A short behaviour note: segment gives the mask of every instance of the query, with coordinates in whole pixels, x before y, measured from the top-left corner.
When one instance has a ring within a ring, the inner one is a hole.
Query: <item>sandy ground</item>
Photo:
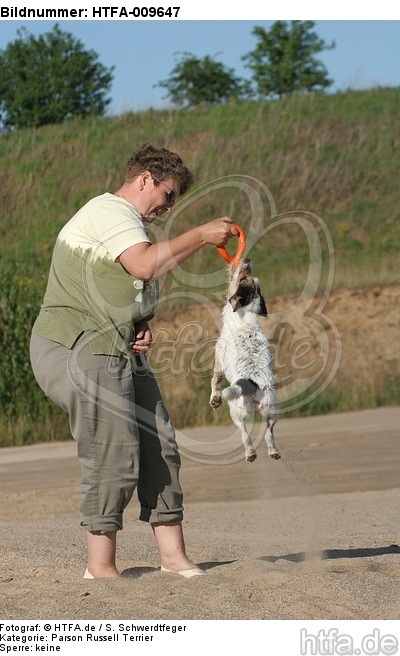
[[[400,452],[399,442],[400,408],[384,408],[376,410],[303,419],[281,419],[275,433],[283,455],[281,462],[268,459],[262,443],[255,463],[202,464],[184,456],[181,478],[186,497],[185,512],[185,535],[189,555],[206,570],[209,575],[188,580],[161,572],[150,528],[137,520],[138,505],[134,499],[126,512],[125,527],[119,536],[118,563],[123,576],[116,580],[84,581],[85,553],[84,533],[78,524],[79,470],[73,442],[0,450],[0,617],[7,619],[183,619],[257,619],[398,619],[400,615],[399,476]],[[192,439],[202,441],[224,439],[232,433],[231,427],[184,431]]]

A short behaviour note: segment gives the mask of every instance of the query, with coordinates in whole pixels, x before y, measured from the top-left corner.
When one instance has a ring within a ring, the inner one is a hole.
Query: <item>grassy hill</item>
[[[259,277],[267,282],[267,297],[296,293],[303,288],[309,265],[309,244],[297,218],[313,223],[324,244],[322,255],[324,268],[334,254],[336,262],[334,285],[336,289],[400,283],[398,259],[400,241],[399,128],[398,113],[400,89],[394,88],[320,96],[297,96],[280,101],[243,103],[192,110],[135,112],[112,118],[76,120],[57,126],[0,135],[1,240],[0,275],[1,282],[0,325],[2,368],[0,375],[1,410],[0,445],[58,438],[69,435],[65,417],[47,402],[33,380],[28,359],[29,332],[44,291],[54,241],[62,225],[87,199],[104,191],[114,191],[121,182],[127,158],[135,147],[147,141],[179,152],[195,174],[196,182],[192,194],[177,207],[176,219],[171,222],[170,235],[217,216],[229,215],[244,228],[249,238],[251,256]],[[209,247],[196,254],[185,267],[186,274],[198,275],[217,269],[216,249]],[[169,303],[167,312],[172,318],[194,295],[186,294]],[[333,244],[333,250],[324,238],[324,224]],[[181,289],[187,289],[190,276],[186,276]],[[176,424],[183,425],[177,409]],[[266,231],[272,217],[274,229]],[[207,293],[200,285],[195,292]]]

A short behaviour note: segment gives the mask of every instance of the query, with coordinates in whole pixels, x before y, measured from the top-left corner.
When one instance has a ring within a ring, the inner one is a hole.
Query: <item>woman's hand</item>
[[[132,346],[132,350],[134,355],[139,356],[146,353],[149,349],[151,345],[152,341],[152,334],[151,330],[147,321],[142,321],[135,324],[135,338]]]
[[[225,246],[231,237],[237,236],[238,232],[232,225],[232,220],[228,217],[221,217],[200,226],[202,233],[202,238],[206,244],[213,244],[217,246]]]

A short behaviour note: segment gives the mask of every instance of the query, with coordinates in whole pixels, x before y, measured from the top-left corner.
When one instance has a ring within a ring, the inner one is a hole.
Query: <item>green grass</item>
[[[226,184],[199,199],[196,190],[215,181],[247,181],[257,197],[263,184],[268,190],[262,199],[263,227],[267,227],[275,211],[281,217],[318,215],[325,223],[334,243],[336,266],[335,287],[353,287],[400,282],[398,256],[400,243],[399,128],[398,113],[400,89],[393,88],[328,95],[295,96],[279,101],[261,102],[257,101],[188,110],[129,113],[118,117],[77,120],[58,125],[0,135],[0,181],[2,197],[0,208],[0,277],[2,284],[0,303],[0,331],[2,346],[0,445],[40,441],[68,435],[66,419],[55,412],[39,391],[28,366],[28,335],[45,289],[53,245],[61,226],[92,196],[120,186],[126,161],[134,148],[147,141],[178,151],[196,175],[193,201],[174,223],[172,235],[218,216],[228,215],[243,227],[254,244],[248,253],[253,260],[259,276],[267,288],[269,297],[301,290],[309,264],[309,247],[303,230],[297,225],[275,227],[264,234],[254,219],[262,211],[251,206],[242,188]],[[220,264],[214,248],[204,249],[184,265],[186,271],[197,274],[212,271]],[[208,412],[195,412],[195,402],[187,398],[174,411],[177,426],[189,421],[212,421]],[[352,409],[393,397],[376,389],[370,394],[358,392],[351,403]],[[307,406],[310,413],[341,406],[333,388],[326,391],[332,400]],[[329,247],[314,219],[322,244],[323,283],[327,275]]]
[[[385,406],[398,406],[400,397],[400,376],[393,375],[374,381],[358,384],[351,380],[345,380],[335,381],[312,400],[302,403],[310,394],[310,389],[304,394],[292,399],[286,404],[281,404],[279,408],[280,416],[284,418],[301,417],[347,412]],[[211,410],[208,404],[210,392],[210,383],[208,379],[204,379],[193,384],[191,381],[189,387],[197,393],[187,398],[177,398],[165,387],[164,394],[172,421],[177,428],[202,426],[203,425],[217,426],[231,423],[228,407],[225,402],[217,411]],[[289,411],[285,410],[288,405],[299,407]]]

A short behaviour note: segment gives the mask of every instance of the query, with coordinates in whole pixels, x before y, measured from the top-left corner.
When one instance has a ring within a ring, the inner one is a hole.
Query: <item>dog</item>
[[[237,268],[230,267],[227,301],[222,311],[223,324],[215,348],[214,369],[211,384],[210,406],[215,410],[221,405],[224,399],[228,402],[230,414],[233,422],[241,431],[241,438],[244,446],[246,461],[253,462],[257,456],[245,423],[246,417],[251,413],[257,412],[267,421],[267,429],[265,435],[269,456],[274,459],[280,459],[281,455],[276,446],[273,430],[278,418],[278,407],[273,368],[273,358],[270,351],[268,341],[260,327],[259,316],[267,317],[267,310],[264,299],[261,293],[258,278],[253,277],[251,260],[247,258],[239,261]],[[225,376],[230,385],[224,389],[220,387]]]

